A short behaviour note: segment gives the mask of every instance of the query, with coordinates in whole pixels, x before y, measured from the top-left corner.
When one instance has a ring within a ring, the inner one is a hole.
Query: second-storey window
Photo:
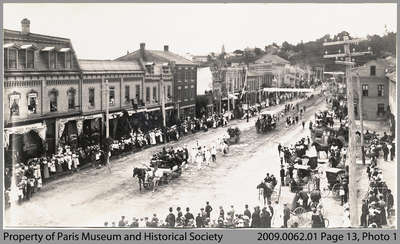
[[[378,96],[382,97],[383,95],[384,97],[384,89],[383,91],[384,86],[381,84],[380,84],[377,86]]]
[[[368,84],[363,84],[362,87],[362,95],[364,96],[368,96]]]
[[[9,50],[8,53],[9,54],[8,57],[8,62],[9,68],[16,69],[17,67],[17,50],[15,49],[7,49]]]
[[[146,87],[146,102],[150,102],[150,87]]]
[[[130,86],[126,85],[125,88],[125,103],[129,103],[130,101]]]
[[[57,64],[60,66],[58,67],[65,68],[65,53],[63,52],[58,52],[57,55]]]
[[[139,102],[140,98],[140,85],[136,85],[135,90],[136,95],[135,96],[137,102]]]
[[[115,87],[109,87],[109,103],[111,106],[115,105]]]
[[[37,108],[37,93],[32,91],[28,95],[28,113],[32,114],[36,114]]]
[[[50,51],[48,52],[49,58],[49,68],[51,69],[55,69],[56,65],[56,56],[55,58],[56,53],[54,51]]]
[[[157,102],[157,87],[153,87],[153,101],[156,102]]]
[[[32,50],[27,50],[27,68],[30,69],[34,68],[34,51]]]
[[[70,88],[67,93],[68,97],[68,109],[75,109],[75,97],[76,93],[75,89],[71,88]]]
[[[58,93],[54,88],[51,92],[50,90],[49,96],[50,104],[50,112],[56,112],[57,110],[57,101]]]
[[[18,50],[18,64],[20,69],[25,69],[26,67],[26,50],[24,49],[22,50]]]
[[[70,51],[66,52],[65,53],[65,68],[70,69],[68,68],[72,68],[72,56]]]
[[[89,106],[93,108],[95,105],[95,89],[93,88],[89,88],[89,94],[88,98]]]

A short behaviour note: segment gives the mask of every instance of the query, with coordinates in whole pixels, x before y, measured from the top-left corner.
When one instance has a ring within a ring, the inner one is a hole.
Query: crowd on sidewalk
[[[253,212],[247,204],[245,205],[243,211],[238,211],[233,204],[226,211],[222,205],[215,211],[208,201],[204,207],[200,208],[196,216],[189,206],[185,208],[185,213],[178,205],[175,212],[173,207],[169,208],[165,218],[166,219],[160,218],[155,213],[150,217],[134,217],[130,220],[125,216],[121,216],[120,221],[104,222],[104,227],[116,227],[139,228],[282,228],[286,228],[290,217],[290,210],[286,204],[282,207],[276,202],[273,204],[269,201],[265,207],[255,206]],[[290,227],[296,227],[295,225]]]

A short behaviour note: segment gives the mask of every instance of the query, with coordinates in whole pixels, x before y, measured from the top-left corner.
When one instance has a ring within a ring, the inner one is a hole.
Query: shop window
[[[146,87],[146,102],[150,102],[150,87]]]
[[[37,92],[33,91],[32,90],[29,94],[28,92],[27,102],[28,100],[28,113],[31,114],[36,114],[37,112],[37,99],[38,95]]]
[[[379,116],[383,116],[385,112],[384,105],[385,104],[380,103],[378,104],[377,105],[377,115]]]
[[[135,97],[138,103],[140,99],[140,85],[136,85],[135,90],[136,94]]]
[[[125,88],[125,103],[129,103],[130,101],[130,86],[126,85]]]
[[[114,106],[115,104],[115,87],[109,87],[109,105]]]
[[[54,89],[49,92],[50,108],[50,112],[56,112],[57,110],[58,91]]]
[[[20,112],[19,108],[21,95],[19,94],[21,93],[14,92],[13,93],[9,95],[10,114],[11,118],[13,116],[19,116],[19,112]]]
[[[378,94],[378,96],[382,97],[383,95],[384,97],[384,89],[383,91],[384,85],[381,84],[377,86]]]
[[[14,69],[18,68],[17,67],[17,50],[15,49],[9,49],[8,56],[8,60],[9,68]]]
[[[363,84],[362,87],[362,95],[364,96],[368,96],[368,84]]]
[[[18,64],[20,69],[25,69],[26,67],[26,50],[18,50]]]
[[[75,100],[76,90],[74,88],[70,88],[67,93],[68,99],[68,109],[75,109]]]
[[[88,100],[89,104],[89,107],[93,108],[94,106],[95,108],[95,89],[93,88],[89,88],[89,97],[88,95],[89,102]]]
[[[34,51],[32,50],[27,50],[27,68],[31,69],[34,68]]]
[[[376,74],[376,66],[370,66],[370,76],[375,76]]]

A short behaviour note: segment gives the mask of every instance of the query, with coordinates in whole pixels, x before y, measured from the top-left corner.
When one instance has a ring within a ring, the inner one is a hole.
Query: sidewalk
[[[377,166],[382,170],[383,175],[383,179],[386,183],[389,189],[391,189],[394,199],[394,204],[396,211],[397,216],[397,161],[397,154],[393,161],[384,162],[382,155],[378,160]],[[366,197],[369,187],[369,183],[368,176],[366,171],[369,164],[369,160],[366,160],[366,164],[362,166],[361,159],[357,159],[357,170],[358,172],[356,181],[357,183],[357,192],[358,200],[357,204],[358,212],[358,219],[360,219],[361,213],[362,200]],[[364,121],[364,131],[368,130],[371,132],[376,131],[381,137],[384,132],[389,133],[390,130],[384,121]],[[396,216],[392,216],[391,218],[388,218],[388,226],[383,228],[396,228]],[[360,129],[360,125],[359,121],[356,121],[357,129]]]

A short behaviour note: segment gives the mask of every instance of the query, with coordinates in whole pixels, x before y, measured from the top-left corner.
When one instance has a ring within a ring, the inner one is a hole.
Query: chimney
[[[140,57],[144,60],[146,60],[145,55],[145,43],[140,43]]]
[[[26,18],[24,18],[21,22],[21,30],[22,34],[24,34],[25,35],[30,33],[30,21]]]
[[[164,51],[167,52],[169,51],[169,46],[168,45],[164,45]]]

